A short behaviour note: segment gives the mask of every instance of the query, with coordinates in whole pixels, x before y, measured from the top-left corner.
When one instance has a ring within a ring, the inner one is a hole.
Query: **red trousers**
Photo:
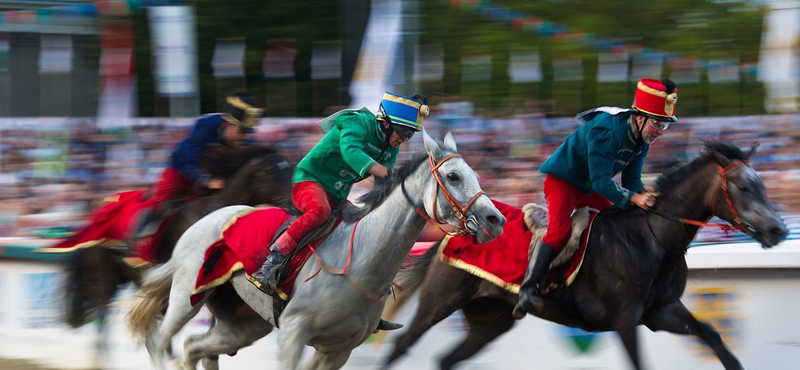
[[[548,211],[548,224],[546,233],[542,240],[553,248],[554,250],[559,251],[565,245],[569,238],[571,231],[571,215],[575,210],[586,206],[601,210],[613,204],[599,193],[587,194],[567,181],[552,175],[547,175],[544,181],[544,193]]]
[[[275,243],[280,249],[283,254],[287,255],[295,249],[298,241],[315,228],[321,225],[330,218],[332,208],[336,205],[325,189],[318,183],[311,181],[304,181],[294,185],[292,192],[292,200],[294,204],[303,214],[289,226],[286,232],[277,239]]]
[[[149,209],[160,213],[165,210],[159,209],[162,204],[167,201],[176,198],[183,193],[193,188],[193,184],[189,181],[178,171],[172,168],[167,168],[161,174],[151,188],[146,194],[147,198],[142,201],[143,206],[141,210]],[[149,262],[155,261],[157,255],[156,244],[156,239],[160,235],[155,236],[139,242],[135,248],[137,257]]]
[[[185,192],[194,188],[194,185],[188,180],[176,169],[169,167],[164,170],[151,188],[148,200],[153,203],[155,208],[164,202],[175,198]]]

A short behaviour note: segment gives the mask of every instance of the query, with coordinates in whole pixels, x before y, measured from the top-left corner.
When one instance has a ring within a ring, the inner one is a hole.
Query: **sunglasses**
[[[666,121],[660,121],[653,118],[649,118],[648,121],[649,123],[654,129],[659,130],[667,130],[670,124],[670,122]]]

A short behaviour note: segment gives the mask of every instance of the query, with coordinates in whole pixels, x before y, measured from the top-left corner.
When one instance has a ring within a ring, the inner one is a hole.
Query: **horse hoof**
[[[527,312],[520,308],[515,308],[513,311],[512,316],[514,319],[519,320],[523,319],[527,314]]]

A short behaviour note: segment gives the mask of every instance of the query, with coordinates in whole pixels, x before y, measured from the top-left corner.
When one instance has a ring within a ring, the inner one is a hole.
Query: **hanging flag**
[[[243,40],[239,39],[218,39],[214,51],[212,59],[213,75],[217,78],[244,77],[244,66],[245,44]]]
[[[266,42],[265,53],[262,69],[265,78],[278,78],[295,77],[295,72],[294,64],[297,52],[295,42],[295,40],[272,40]]]
[[[0,73],[9,73],[9,57],[10,45],[8,35],[7,33],[0,33]]]
[[[728,60],[709,60],[707,66],[707,75],[709,83],[721,83],[740,82],[740,69],[738,61],[730,59]]]
[[[73,51],[71,34],[48,34],[42,33],[40,36],[39,71],[40,74],[66,74],[72,72]]]
[[[340,41],[328,41],[324,42],[315,42],[312,47],[311,68],[311,79],[340,79],[342,74],[342,68],[341,64],[342,56],[342,49]]]
[[[553,57],[552,64],[554,76],[554,81],[582,81],[584,77],[583,71],[582,60],[580,57]]]
[[[542,81],[542,73],[540,55],[538,50],[517,49],[510,51],[508,75],[512,83],[538,82]]]
[[[629,62],[630,57],[627,51],[619,51],[617,52],[606,52],[598,54],[598,63],[597,82],[628,82],[630,77]]]
[[[464,48],[462,51],[462,81],[487,81],[491,79],[492,66],[491,61],[491,52],[485,48]]]
[[[441,81],[444,76],[444,51],[442,45],[430,45],[426,46],[419,46],[416,48],[415,63],[415,70],[414,79],[419,82],[424,81]]]
[[[194,7],[188,6],[157,6],[147,8],[155,68],[156,89],[159,96],[174,97],[195,95],[199,89],[198,68],[197,64],[196,27],[194,11]]]
[[[683,57],[669,57],[667,63],[668,63],[670,79],[676,83],[696,83],[700,82],[700,70],[701,63],[699,58],[694,56],[687,56]]]
[[[663,59],[663,55],[659,53],[645,53],[643,50],[641,53],[633,54],[632,61],[631,80],[636,81],[642,78],[658,78],[662,75]]]

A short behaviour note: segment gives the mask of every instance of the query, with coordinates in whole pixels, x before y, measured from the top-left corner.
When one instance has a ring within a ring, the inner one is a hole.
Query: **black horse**
[[[250,205],[269,204],[285,208],[291,204],[291,185],[292,168],[272,144],[256,144],[237,149],[221,147],[213,149],[201,164],[213,176],[227,179],[223,189],[196,197],[174,206],[174,213],[165,218],[164,232],[158,241],[156,263],[164,263],[169,259],[175,244],[184,231],[195,222],[212,211],[230,205]],[[117,248],[99,245],[78,249],[67,260],[64,294],[66,306],[65,321],[70,326],[76,328],[103,316],[119,286],[132,282],[140,284],[142,275],[142,268],[129,265],[125,260],[131,252],[126,246]]]
[[[557,288],[544,295],[545,308],[535,316],[557,323],[590,331],[617,331],[635,369],[641,369],[638,353],[637,325],[645,325],[651,330],[699,336],[714,351],[726,369],[742,369],[740,362],[727,348],[719,335],[711,326],[696,319],[680,300],[686,286],[688,270],[684,254],[699,229],[690,220],[706,221],[716,215],[759,242],[766,248],[776,245],[788,235],[787,228],[768,200],[763,182],[747,161],[755,154],[756,145],[745,153],[733,145],[713,141],[707,142],[701,155],[688,163],[675,166],[658,178],[654,185],[662,193],[655,208],[650,212],[635,208],[624,210],[609,207],[595,217],[581,270],[568,288]],[[440,360],[440,369],[448,369],[470,357],[514,325],[512,311],[518,299],[517,295],[465,271],[446,264],[434,257],[438,248],[434,247],[418,260],[412,268],[400,271],[395,281],[408,290],[421,286],[418,309],[407,331],[398,339],[392,352],[385,361],[385,369],[407,351],[425,331],[460,308],[469,326],[467,337],[450,353]]]

